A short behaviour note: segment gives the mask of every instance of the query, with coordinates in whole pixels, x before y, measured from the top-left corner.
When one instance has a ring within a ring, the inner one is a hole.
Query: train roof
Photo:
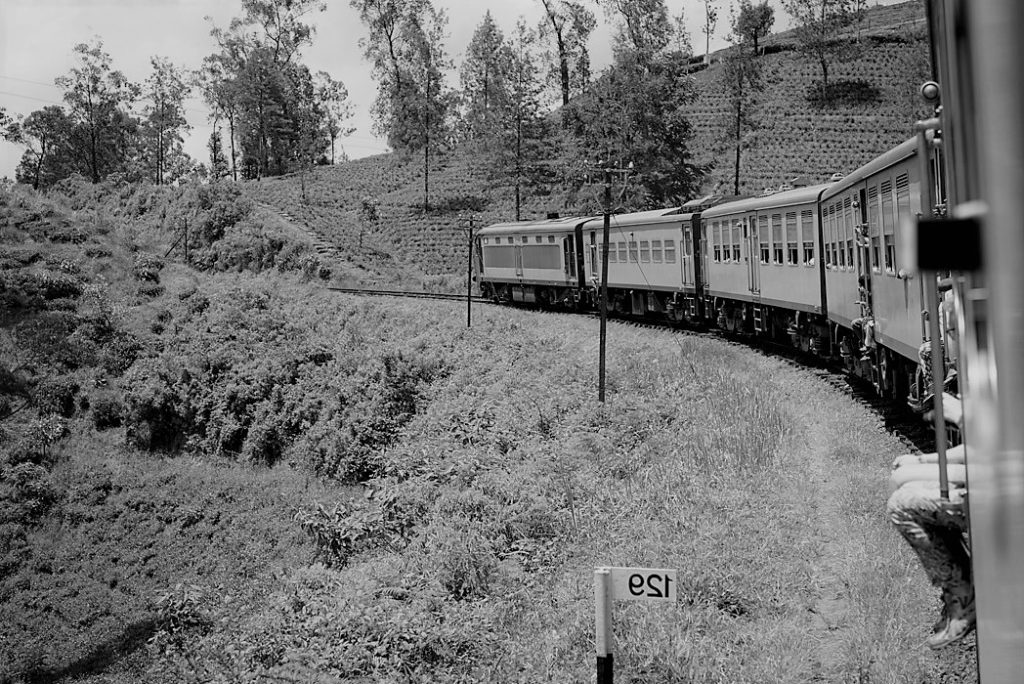
[[[826,199],[836,195],[854,185],[914,155],[917,150],[917,138],[912,138],[905,141],[896,147],[882,154],[835,183],[822,195],[822,199]]]
[[[582,217],[576,216],[574,217],[565,217],[528,221],[496,223],[482,228],[476,234],[481,235],[487,235],[493,233],[525,233],[529,234],[573,231],[578,226],[588,221],[591,217],[587,216]]]
[[[833,185],[829,183],[801,187],[768,195],[748,198],[724,203],[705,210],[702,215],[703,219],[712,218],[744,212],[779,208],[809,203],[816,202],[821,194]]]
[[[693,217],[693,213],[683,211],[681,207],[669,208],[622,214],[614,214],[610,216],[610,226],[619,228],[630,226],[685,222]],[[603,227],[603,215],[591,219],[585,224],[585,228],[590,230]]]

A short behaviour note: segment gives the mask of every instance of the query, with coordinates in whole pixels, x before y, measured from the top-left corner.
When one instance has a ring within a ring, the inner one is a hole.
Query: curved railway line
[[[794,367],[798,367],[814,375],[821,381],[878,415],[878,427],[900,439],[909,450],[922,452],[935,451],[935,439],[929,423],[903,405],[877,395],[870,383],[849,374],[839,367],[828,363],[823,359],[784,345],[714,329],[682,328],[654,321],[612,316],[608,319],[615,324],[695,336],[714,338],[727,344],[741,346],[756,353],[768,355]],[[326,289],[344,294],[465,302],[468,297],[464,294],[432,293],[428,292],[335,287],[331,286]],[[581,315],[597,318],[599,314],[593,312],[577,313],[518,307],[546,314]],[[494,303],[492,299],[480,296],[471,296],[470,301],[475,304],[502,306]]]

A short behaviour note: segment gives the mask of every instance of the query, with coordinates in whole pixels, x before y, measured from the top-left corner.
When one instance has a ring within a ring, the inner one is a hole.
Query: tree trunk
[[[735,131],[735,136],[736,140],[735,147],[734,187],[734,195],[739,195],[739,181],[741,153],[741,134],[742,112],[742,106],[738,106],[736,114]]]

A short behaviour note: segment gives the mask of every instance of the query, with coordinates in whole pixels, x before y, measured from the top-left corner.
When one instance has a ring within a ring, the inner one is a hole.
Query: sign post
[[[677,598],[677,571],[673,569],[664,569],[621,567],[599,567],[594,573],[595,612],[597,671],[597,684],[613,684],[613,661],[614,639],[612,629],[612,604],[614,600],[642,600],[646,601],[675,602]]]

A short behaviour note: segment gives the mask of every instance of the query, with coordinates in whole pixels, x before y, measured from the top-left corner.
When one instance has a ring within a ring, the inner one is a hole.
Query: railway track
[[[345,288],[332,286],[327,288],[332,291],[349,294],[406,298],[411,299],[428,299],[448,301],[460,301],[464,303],[467,299],[467,295],[461,294],[434,293],[418,291],[380,290],[357,288]],[[474,303],[490,303],[491,299],[479,296],[470,296],[469,300]]]
[[[899,402],[879,396],[869,382],[848,374],[841,368],[822,359],[780,343],[749,338],[715,329],[680,328],[651,321],[612,316],[608,320],[613,324],[663,331],[672,331],[678,334],[712,338],[775,358],[812,374],[820,380],[878,416],[878,428],[896,436],[911,451],[927,452],[936,450],[934,435],[927,423]],[[328,287],[329,290],[346,294],[466,302],[466,294],[453,294],[357,288]],[[492,299],[473,295],[469,300],[475,304],[494,304]],[[573,313],[536,309],[545,314],[580,315]],[[598,318],[598,313],[589,313],[589,317]]]

